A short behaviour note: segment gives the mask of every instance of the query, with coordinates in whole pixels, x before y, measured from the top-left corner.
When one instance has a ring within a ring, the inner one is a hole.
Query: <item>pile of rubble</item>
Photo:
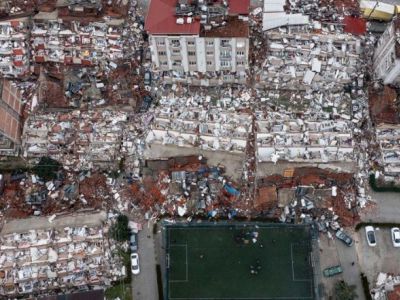
[[[324,162],[343,161],[351,162],[354,160],[353,147],[353,141],[351,128],[346,120],[331,120],[328,113],[321,112],[320,115],[310,114],[305,114],[300,118],[294,114],[290,114],[283,112],[274,112],[266,114],[260,111],[257,115],[257,157],[258,161],[271,161],[275,163],[279,160],[292,161]]]
[[[237,112],[232,112],[218,108],[213,108],[209,109],[201,107],[193,107],[189,109],[181,106],[177,103],[169,107],[162,107],[158,108],[154,121],[151,125],[149,133],[146,139],[147,144],[155,143],[176,145],[182,147],[198,147],[204,150],[220,150],[236,152],[245,152],[248,134],[251,130],[252,118],[250,114],[245,112],[241,113]],[[206,103],[210,101],[210,97],[205,98]]]
[[[276,196],[262,199],[268,207],[274,207],[274,209],[266,212],[269,216],[279,218],[281,222],[298,223],[310,223],[317,222],[318,226],[320,230],[326,232],[329,228],[335,230],[342,226],[351,226],[355,224],[360,220],[356,209],[355,194],[355,183],[352,174],[348,173],[339,173],[324,169],[303,167],[305,168],[287,169],[283,175],[273,175],[257,179],[257,186],[260,190],[267,189],[271,190]]]
[[[155,218],[161,216],[177,216],[184,217],[197,215],[204,216],[215,217],[219,214],[226,217],[239,201],[240,192],[237,183],[233,182],[227,177],[223,175],[224,171],[224,166],[209,167],[206,162],[205,158],[194,156],[184,156],[161,160],[147,160],[143,168],[143,179],[140,181],[133,181],[122,186],[113,186],[114,198],[122,208],[127,207],[131,210],[135,211],[139,209],[145,214],[146,218]],[[237,209],[233,214],[238,213]],[[116,192],[119,188],[120,192]]]
[[[23,142],[24,156],[30,158],[34,157],[49,156],[61,162],[66,170],[71,170],[78,172],[81,170],[87,170],[97,166],[113,166],[120,156],[121,148],[126,148],[126,152],[131,152],[134,145],[130,142],[139,128],[140,124],[128,122],[129,117],[129,113],[119,111],[104,109],[105,110],[74,111],[67,113],[49,113],[37,114],[30,116],[26,122],[23,137]]]
[[[379,273],[377,279],[375,287],[371,290],[371,294],[373,299],[376,300],[397,300],[400,294],[400,276],[396,276],[384,273]]]
[[[63,226],[62,219],[53,224],[55,218],[46,219],[36,219],[35,223],[44,225],[46,229],[34,229],[24,232],[20,231],[2,234],[0,252],[0,294],[4,297],[10,297],[16,295],[39,293],[45,291],[49,293],[100,286],[107,286],[126,275],[125,267],[112,253],[115,249],[115,245],[107,238],[108,224],[100,226],[73,226]]]

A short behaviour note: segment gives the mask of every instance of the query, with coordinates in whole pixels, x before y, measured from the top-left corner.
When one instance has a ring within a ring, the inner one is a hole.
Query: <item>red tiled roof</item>
[[[200,30],[200,24],[199,20],[192,19],[192,23],[188,24],[185,18],[185,24],[176,24],[175,8],[178,0],[151,0],[150,5],[146,19],[145,24],[145,29],[148,33],[153,34],[181,34],[192,35],[199,34]],[[239,2],[243,0],[235,0]]]
[[[249,12],[250,0],[230,0],[229,3],[229,13],[230,15],[234,15],[238,14],[245,15],[249,14]]]

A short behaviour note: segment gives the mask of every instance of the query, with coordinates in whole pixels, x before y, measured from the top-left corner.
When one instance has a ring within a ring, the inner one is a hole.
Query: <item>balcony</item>
[[[231,53],[221,53],[220,55],[220,59],[231,59],[232,57]]]
[[[176,43],[171,43],[171,47],[174,48],[179,48],[180,49],[181,48],[181,44],[179,43],[178,43],[174,42]]]

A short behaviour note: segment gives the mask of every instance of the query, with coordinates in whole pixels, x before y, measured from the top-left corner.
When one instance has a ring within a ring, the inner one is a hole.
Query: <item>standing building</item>
[[[153,66],[156,71],[163,71],[165,80],[189,82],[193,84],[206,85],[215,85],[223,83],[245,83],[246,77],[245,71],[248,67],[249,43],[249,26],[248,22],[249,0],[151,0],[149,10],[145,24],[145,28],[149,35],[149,42],[151,50]]]
[[[397,35],[400,33],[400,18],[395,18],[387,27],[385,31],[381,36],[376,46],[373,59],[373,65],[375,77],[382,80],[384,84],[391,84],[395,85],[400,83],[400,42]]]
[[[0,155],[17,155],[21,144],[21,119],[23,107],[21,90],[11,81],[6,79],[0,80],[0,96],[1,94],[0,103]]]

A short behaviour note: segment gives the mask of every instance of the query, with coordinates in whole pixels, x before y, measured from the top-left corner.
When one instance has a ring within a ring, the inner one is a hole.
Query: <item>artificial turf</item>
[[[179,299],[255,299],[314,299],[313,292],[312,267],[310,260],[310,228],[306,226],[284,226],[272,224],[265,225],[245,224],[237,225],[184,226],[174,225],[165,227],[166,231],[167,274],[166,299],[170,300]],[[254,232],[258,232],[257,240],[254,244],[251,239]],[[252,274],[250,270],[254,270],[257,274]]]

